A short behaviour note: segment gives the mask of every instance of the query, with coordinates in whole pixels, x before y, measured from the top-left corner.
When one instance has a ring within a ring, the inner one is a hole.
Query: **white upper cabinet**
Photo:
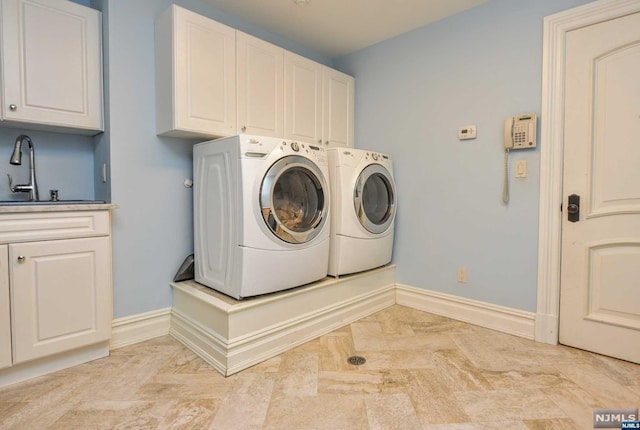
[[[156,60],[157,134],[178,137],[215,137],[236,134],[236,52],[235,29],[177,6],[173,4],[158,20],[156,27]]]
[[[257,38],[175,5],[160,16],[156,24],[156,70],[157,134],[178,137],[195,137],[212,138],[230,136],[238,133],[287,138],[328,146],[353,146],[354,134],[354,81],[352,77]]]
[[[283,114],[283,73],[284,49],[244,33],[237,31],[237,78],[238,132],[263,136],[282,137],[284,125]]]
[[[66,0],[0,0],[2,35],[1,51],[2,75],[2,105],[0,112],[2,119],[9,125],[30,125],[35,128],[94,134],[103,130],[102,83],[101,12]]]
[[[323,138],[325,146],[334,147],[353,147],[354,141],[354,78],[336,70],[324,66],[323,71]]]
[[[291,52],[285,52],[284,68],[285,84],[285,109],[284,114],[285,138],[305,141],[311,143],[322,144],[322,74],[323,66],[316,62]]]

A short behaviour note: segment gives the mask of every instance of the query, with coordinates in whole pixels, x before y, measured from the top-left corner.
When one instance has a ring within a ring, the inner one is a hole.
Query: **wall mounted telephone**
[[[536,148],[536,139],[537,117],[536,113],[524,115],[511,117],[506,118],[504,122],[504,142],[505,150]]]
[[[503,203],[506,204],[509,202],[509,192],[508,181],[509,177],[508,168],[509,161],[508,156],[511,150],[535,148],[537,143],[536,133],[537,125],[537,114],[527,114],[511,117],[507,117],[504,122],[504,131],[503,135],[504,145],[504,174],[503,197]]]

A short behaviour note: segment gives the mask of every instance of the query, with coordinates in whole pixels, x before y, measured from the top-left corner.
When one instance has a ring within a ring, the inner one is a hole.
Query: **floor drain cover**
[[[366,363],[366,359],[364,357],[358,356],[352,356],[347,359],[347,360],[350,364],[358,366]]]

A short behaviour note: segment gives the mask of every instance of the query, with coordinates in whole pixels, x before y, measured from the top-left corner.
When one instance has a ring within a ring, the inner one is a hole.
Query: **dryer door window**
[[[395,187],[391,178],[389,171],[381,165],[377,164],[371,164],[364,169],[359,176],[354,191],[354,205],[356,214],[362,226],[371,233],[380,234],[386,231],[392,223],[395,215],[395,197],[396,199]]]
[[[281,159],[272,165],[263,179],[260,192],[260,207],[262,216],[270,231],[280,239],[287,242],[296,244],[309,242],[320,233],[327,219],[328,212],[326,194],[326,185],[324,176],[318,167],[308,159],[298,156],[289,156]]]

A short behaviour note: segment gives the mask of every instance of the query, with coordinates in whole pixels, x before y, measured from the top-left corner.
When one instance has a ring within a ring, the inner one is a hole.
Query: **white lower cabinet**
[[[9,245],[9,259],[13,338],[13,363],[16,364],[109,339],[112,315],[109,265],[109,239],[105,237],[13,244]]]
[[[111,247],[109,211],[93,211],[89,212],[68,212],[33,214],[0,214],[0,283],[0,369],[13,366],[109,340],[113,315],[112,303]]]
[[[11,350],[12,352],[11,343],[10,305],[8,267],[8,245],[0,245],[0,369],[11,366],[12,363]]]

